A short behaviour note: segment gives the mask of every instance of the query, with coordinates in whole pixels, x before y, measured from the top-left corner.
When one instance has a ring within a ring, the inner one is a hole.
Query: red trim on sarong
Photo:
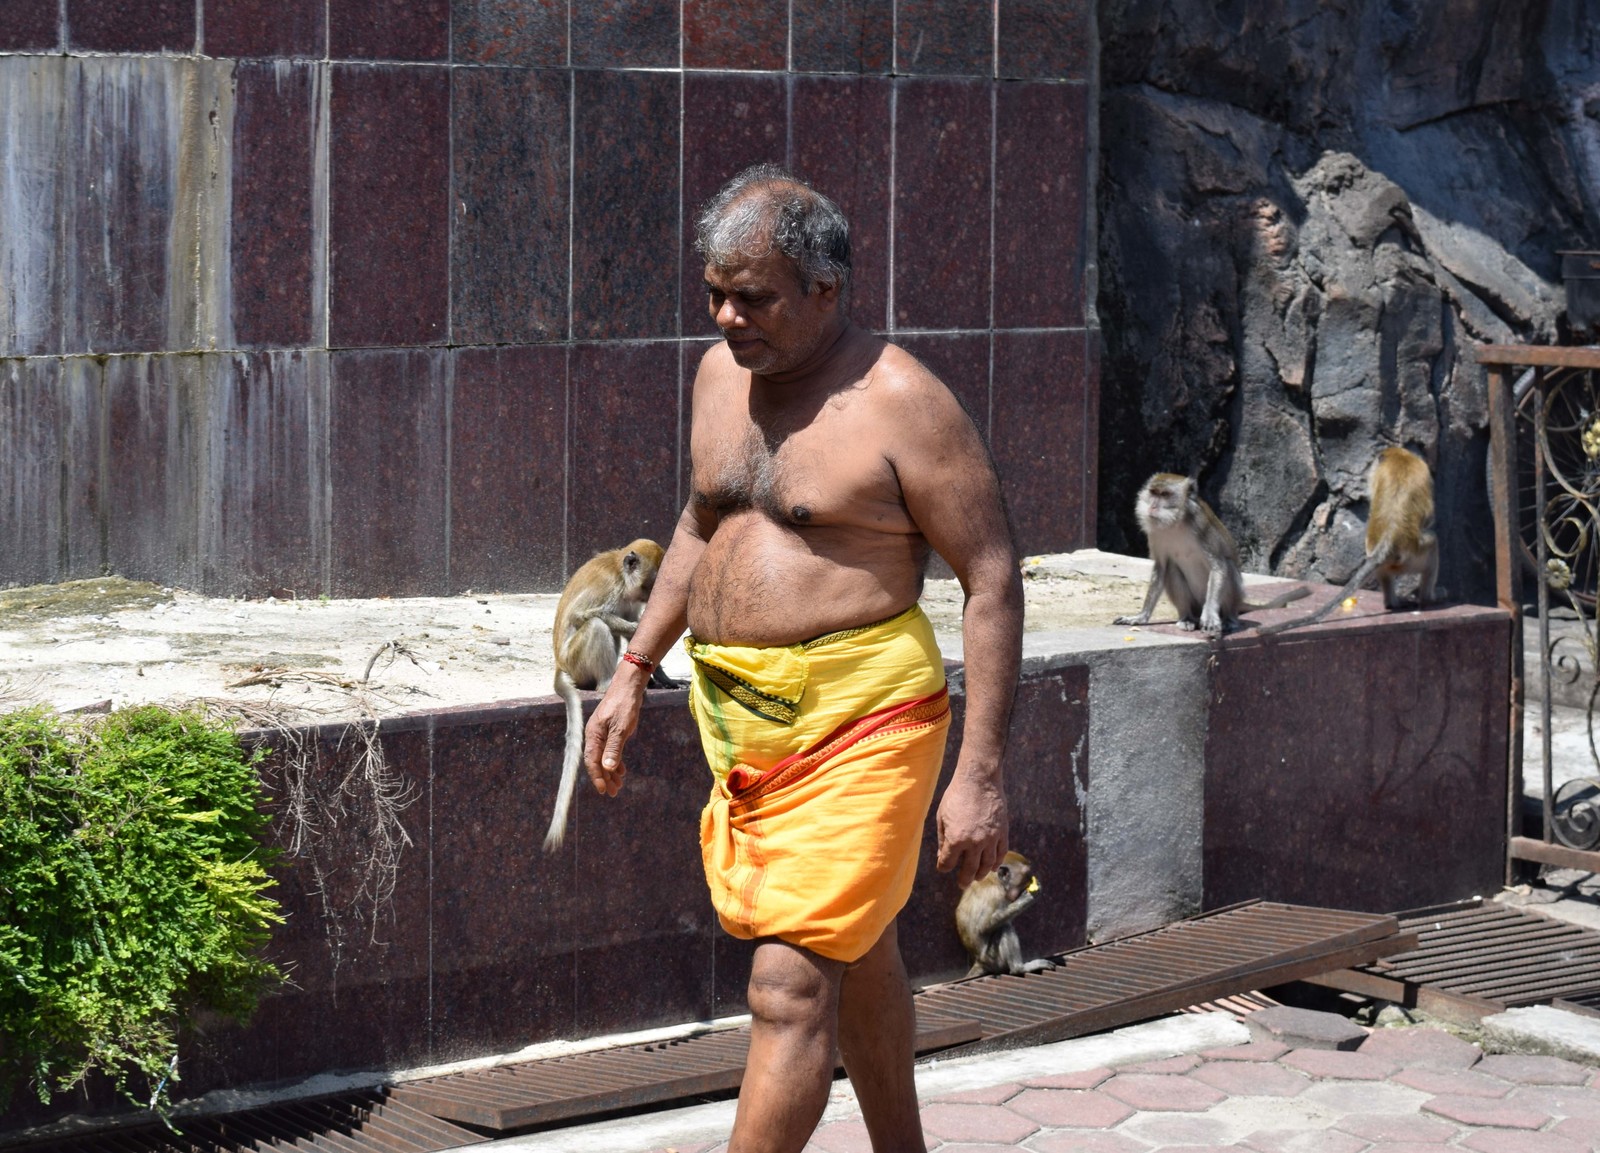
[[[842,724],[810,750],[790,755],[768,770],[755,772],[742,765],[735,765],[728,773],[726,784],[732,806],[743,808],[755,802],[763,795],[804,778],[827,761],[862,740],[879,732],[896,730],[936,722],[948,711],[948,690],[946,685],[933,694],[881,710]]]

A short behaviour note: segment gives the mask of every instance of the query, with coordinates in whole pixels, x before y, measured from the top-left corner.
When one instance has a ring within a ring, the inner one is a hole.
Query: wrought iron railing
[[[1490,485],[1497,526],[1497,580],[1501,604],[1512,612],[1518,630],[1513,645],[1510,794],[1508,798],[1509,857],[1600,871],[1600,748],[1595,741],[1596,713],[1600,706],[1600,410],[1600,348],[1482,346],[1477,358],[1490,372],[1491,430]],[[1524,836],[1522,810],[1524,749],[1522,737],[1523,607],[1531,600],[1537,612],[1540,700],[1541,837]],[[1558,695],[1585,708],[1589,759],[1557,783],[1552,740],[1553,702]]]

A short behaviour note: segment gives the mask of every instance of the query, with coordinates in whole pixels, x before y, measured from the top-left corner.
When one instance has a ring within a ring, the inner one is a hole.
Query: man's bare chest
[[[879,447],[828,420],[791,432],[762,427],[753,421],[728,422],[704,449],[697,445],[693,470],[696,495],[722,513],[753,508],[780,522],[802,527],[859,522],[866,510],[886,504],[902,505],[893,472]]]

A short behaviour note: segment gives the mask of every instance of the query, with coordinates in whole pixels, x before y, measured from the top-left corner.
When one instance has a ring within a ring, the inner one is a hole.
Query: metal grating
[[[1191,1005],[1366,962],[1412,946],[1414,939],[1400,936],[1395,917],[1252,901],[1179,922],[1153,931],[1064,954],[1057,969],[1037,974],[980,978],[924,991],[918,1001],[945,1012],[978,1018],[985,1029],[981,1041],[956,1052],[1040,1044],[1096,1032],[1183,1009]]]
[[[926,989],[916,994],[920,1052],[953,1047],[957,1053],[1058,1040],[1131,1023],[1207,1001],[1370,960],[1415,943],[1398,937],[1394,917],[1255,902],[1186,920],[1145,934],[1066,953],[1055,971],[1018,977],[981,977]],[[749,1031],[745,1028],[665,1043],[556,1058],[414,1082],[396,1088],[396,1098],[437,1115],[492,1130],[518,1129],[733,1088],[741,1082]]]
[[[395,1098],[434,1115],[496,1131],[520,1129],[739,1088],[749,1044],[748,1026],[667,1041],[570,1055],[416,1081],[395,1087]],[[916,1049],[919,1055],[979,1038],[979,1023],[925,1007],[918,1000]]]
[[[1418,936],[1416,948],[1345,972],[1327,974],[1317,982],[1433,1011],[1480,1017],[1508,1008],[1562,1000],[1581,1005],[1600,998],[1600,933],[1574,924],[1476,899],[1456,905],[1397,914],[1402,929]]]
[[[428,1153],[486,1142],[488,1138],[390,1099],[388,1089],[378,1089],[276,1104],[234,1114],[176,1119],[178,1133],[158,1123],[116,1128],[79,1136],[58,1136],[7,1148],[8,1153],[286,1153],[290,1151],[323,1150],[341,1153]]]

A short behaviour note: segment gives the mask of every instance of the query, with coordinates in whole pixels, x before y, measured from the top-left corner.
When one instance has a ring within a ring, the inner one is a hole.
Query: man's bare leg
[[[752,1015],[750,1047],[728,1151],[732,1153],[782,1153],[801,1150],[812,1135],[826,1105],[834,1070],[839,1014],[839,991],[844,965],[780,941],[763,941],[755,951],[747,997]]]
[[[841,980],[839,1000],[839,1043],[843,1061],[859,1101],[874,1153],[922,1153],[926,1148],[921,1126],[913,1072],[915,1019],[911,991],[898,946],[895,922],[891,922],[872,949],[860,960],[846,969]]]

